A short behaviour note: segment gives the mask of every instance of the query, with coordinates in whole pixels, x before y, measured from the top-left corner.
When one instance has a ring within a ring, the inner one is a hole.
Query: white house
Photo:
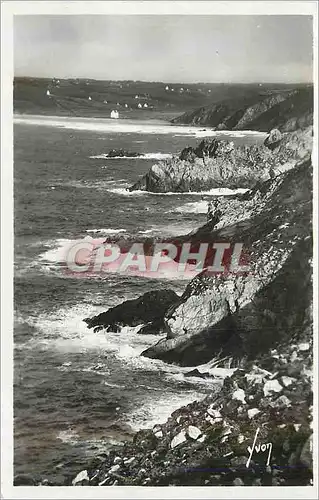
[[[110,117],[114,119],[118,119],[119,118],[119,114],[117,110],[112,110],[110,116]]]

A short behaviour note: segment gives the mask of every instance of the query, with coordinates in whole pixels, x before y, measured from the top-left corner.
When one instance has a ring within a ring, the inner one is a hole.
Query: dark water
[[[113,275],[75,278],[65,275],[59,263],[60,254],[69,241],[95,235],[94,230],[103,228],[102,235],[121,229],[132,236],[148,230],[148,235],[175,235],[188,232],[204,223],[206,218],[200,197],[195,195],[177,195],[127,194],[124,189],[143,175],[156,160],[134,159],[105,160],[89,158],[116,148],[146,153],[176,153],[187,145],[198,143],[196,137],[177,134],[148,133],[147,123],[143,133],[134,131],[114,133],[98,130],[75,130],[42,125],[16,124],[15,129],[15,385],[15,473],[29,473],[62,481],[69,474],[73,475],[92,456],[104,450],[113,443],[130,437],[134,429],[146,427],[165,420],[173,410],[192,400],[203,397],[212,388],[206,380],[183,380],[183,369],[139,357],[140,352],[159,339],[154,336],[141,336],[128,329],[116,334],[89,331],[82,320],[126,299],[135,297],[149,290],[171,287],[181,294],[187,282]],[[249,140],[242,137],[238,141]]]

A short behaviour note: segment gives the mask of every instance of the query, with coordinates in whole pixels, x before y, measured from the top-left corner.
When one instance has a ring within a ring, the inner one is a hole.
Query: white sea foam
[[[152,159],[157,160],[168,159],[172,158],[172,154],[168,153],[163,153],[157,152],[159,153],[146,153],[142,155],[131,157],[133,156],[115,156],[111,157],[106,154],[102,154],[94,156],[90,156],[91,159],[104,159],[108,160],[121,159],[142,159],[147,160]]]
[[[191,202],[176,208],[174,212],[183,213],[189,213],[206,214],[208,209],[208,202],[206,201],[202,201],[198,202]]]
[[[70,444],[73,445],[77,443],[79,439],[79,436],[74,430],[70,429],[69,430],[61,431],[60,431],[56,437],[64,443]]]
[[[178,125],[173,125],[168,122],[152,120],[148,121],[129,120],[127,119],[119,120],[92,118],[64,117],[54,116],[25,115],[16,114],[14,117],[14,123],[40,126],[44,126],[77,130],[84,130],[96,132],[114,133],[155,134],[169,134],[185,136],[205,137],[212,136],[220,136],[243,137],[251,135],[264,137],[266,134],[261,132],[251,131],[240,132],[236,131],[218,131],[208,128],[204,130],[197,127]]]
[[[127,415],[127,419],[128,423],[134,431],[147,428],[151,428],[156,424],[161,424],[165,423],[170,415],[176,410],[184,406],[197,400],[201,400],[206,396],[206,392],[197,391],[191,390],[193,391],[184,391],[180,394],[166,392],[163,396],[156,395],[148,399],[140,406]]]
[[[198,191],[176,192],[164,192],[166,193],[158,192],[159,193],[154,192],[139,190],[129,191],[127,188],[119,187],[107,189],[106,191],[125,196],[138,196],[142,195],[161,196],[229,196],[237,194],[243,194],[250,190],[247,188],[239,188],[235,189],[223,188],[214,188],[210,190],[206,191]]]

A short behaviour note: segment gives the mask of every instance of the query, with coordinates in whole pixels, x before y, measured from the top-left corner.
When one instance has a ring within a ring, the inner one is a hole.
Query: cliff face
[[[210,106],[202,107],[191,112],[187,112],[173,120],[174,123],[181,123],[213,127],[219,130],[251,130],[268,131],[275,127],[284,132],[288,131],[292,131],[312,125],[313,116],[312,112],[313,106],[313,88],[309,85],[308,87],[278,92],[271,92],[268,94],[261,93],[250,98],[246,98],[227,100]]]
[[[241,188],[251,188],[258,182],[263,182],[280,172],[293,166],[311,150],[312,136],[312,128],[310,127],[304,130],[285,135],[275,147],[270,148],[264,145],[236,146],[231,142],[215,140],[205,140],[200,143],[197,148],[185,148],[180,155],[153,165],[147,174],[130,188],[130,191],[139,190],[154,192],[180,192],[205,191],[218,187]]]
[[[228,242],[231,246],[237,242],[243,243],[250,270],[244,273],[224,273],[217,275],[205,270],[192,280],[177,304],[170,308],[164,319],[168,336],[146,351],[142,355],[185,365],[197,365],[215,358],[227,356],[234,359],[253,358],[266,350],[296,337],[300,340],[305,329],[304,323],[310,321],[307,312],[311,297],[311,271],[310,262],[312,247],[311,236],[311,163],[308,158],[294,168],[265,183],[248,195],[223,203],[224,211],[217,225],[209,223],[191,237],[191,242]]]

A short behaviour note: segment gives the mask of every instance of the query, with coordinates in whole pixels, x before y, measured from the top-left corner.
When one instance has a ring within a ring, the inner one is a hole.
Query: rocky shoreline
[[[301,159],[309,155],[312,141],[312,126],[304,129],[282,135],[279,130],[273,129],[261,145],[235,145],[233,142],[214,138],[211,140],[205,139],[195,148],[190,147],[183,149],[181,153],[170,159],[160,161],[152,166],[146,175],[129,188],[129,191],[141,190],[157,193],[178,192],[206,192],[212,189],[224,187],[233,188],[253,188],[258,183],[266,181],[280,173],[291,168]]]
[[[83,319],[92,330],[120,331],[123,326],[140,326],[139,334],[155,333],[161,336],[158,342],[143,352],[144,356],[186,366],[197,366],[211,361],[214,366],[231,370],[232,374],[221,381],[215,379],[212,371],[193,370],[184,375],[212,379],[212,393],[201,401],[196,401],[174,412],[165,424],[137,432],[132,441],[125,442],[98,456],[74,477],[67,478],[66,485],[85,486],[137,485],[146,486],[197,486],[250,485],[257,486],[312,485],[312,370],[313,366],[312,295],[312,127],[282,134],[278,130],[271,132],[262,146],[237,146],[225,141],[202,141],[197,148],[185,148],[177,158],[154,165],[146,176],[131,188],[162,192],[201,191],[221,186],[242,187],[244,179],[249,192],[231,198],[219,197],[217,206],[209,207],[207,223],[189,235],[176,238],[179,243],[188,242],[194,247],[202,242],[242,243],[249,268],[246,272],[229,272],[226,261],[224,272],[214,273],[204,270],[191,280],[180,298],[171,290],[150,292],[136,299],[125,302],[95,317]],[[51,485],[44,477],[40,485]]]
[[[187,366],[214,360],[215,366],[230,368],[234,372],[219,385],[214,381],[215,391],[203,400],[194,402],[174,412],[165,424],[137,432],[133,440],[114,447],[109,453],[97,457],[67,484],[77,485],[208,486],[234,485],[273,486],[313,485],[312,456],[312,334],[312,177],[311,150],[312,130],[308,129],[281,137],[273,150],[277,159],[272,166],[275,175],[255,185],[248,193],[230,198],[221,197],[218,206],[219,217],[216,221],[215,209],[209,212],[207,224],[191,235],[179,238],[192,244],[203,241],[241,241],[249,250],[250,272],[238,274],[212,275],[204,271],[191,280],[180,298],[168,291],[164,306],[155,319],[161,326],[157,333],[167,335],[141,355]],[[145,314],[145,305],[152,298],[143,296],[136,301],[129,301],[119,306],[119,317],[129,316],[125,324],[141,323],[141,333],[156,333],[156,327]],[[90,327],[114,325],[107,317],[116,315],[116,308],[88,321]],[[185,375],[214,378],[213,373],[196,370]],[[137,305],[143,307],[132,316],[132,309]],[[219,148],[219,143],[213,141],[210,147]]]

